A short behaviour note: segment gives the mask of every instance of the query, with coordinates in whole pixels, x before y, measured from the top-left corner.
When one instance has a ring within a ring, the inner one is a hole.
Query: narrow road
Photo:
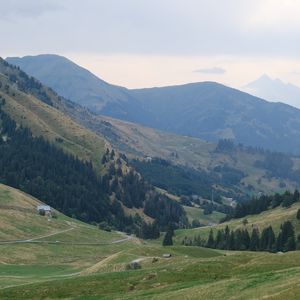
[[[74,230],[74,227],[71,227],[71,228],[64,230],[53,233],[38,237],[30,239],[24,240],[24,242],[29,242],[38,240],[48,237],[63,233],[73,230]]]
[[[26,243],[32,243],[34,242],[39,243],[37,242],[43,243],[43,241],[38,241],[39,239],[43,239],[43,238],[52,236],[56,235],[73,230],[75,228],[73,227],[71,228],[70,228],[53,233],[42,236],[37,237],[29,239],[21,240],[14,240],[0,241],[0,244],[9,244]]]
[[[9,244],[27,243],[46,244],[54,244],[75,245],[96,245],[94,246],[101,245],[107,245],[120,243],[133,239],[133,237],[125,234],[126,233],[120,232],[118,231],[117,233],[121,234],[126,237],[115,241],[103,243],[95,242],[96,243],[90,242],[82,242],[62,241],[46,241],[48,240],[41,241],[39,240],[48,237],[53,236],[70,231],[75,229],[75,227],[72,227],[70,228],[53,233],[42,236],[41,236],[34,238],[22,240],[12,240],[0,241],[0,245]]]

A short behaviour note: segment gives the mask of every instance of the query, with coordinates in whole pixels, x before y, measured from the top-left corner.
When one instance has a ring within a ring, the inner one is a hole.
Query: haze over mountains
[[[268,76],[264,74],[263,76],[243,87],[244,91],[256,96],[270,101],[277,102],[281,102],[283,101],[295,107],[300,108],[300,88],[297,86],[290,83],[285,83],[279,79],[272,79]]]
[[[226,138],[248,145],[260,147],[278,151],[291,152],[299,152],[300,146],[300,111],[288,105],[280,103],[271,103],[235,89],[230,88],[214,82],[206,82],[167,87],[130,90],[109,84],[98,78],[88,71],[65,58],[55,55],[41,55],[21,58],[7,58],[8,62],[16,65],[65,97],[79,104],[88,108],[95,113],[105,115],[182,135],[187,135],[213,141]]]

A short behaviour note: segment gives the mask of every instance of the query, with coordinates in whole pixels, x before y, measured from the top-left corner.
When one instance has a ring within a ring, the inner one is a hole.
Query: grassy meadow
[[[116,232],[107,232],[67,217],[57,211],[57,218],[50,221],[36,213],[36,205],[41,202],[36,199],[7,186],[0,185],[0,254],[0,299],[143,299],[299,299],[300,287],[300,251],[278,254],[255,252],[224,251],[195,247],[187,247],[179,245],[179,241],[182,236],[207,232],[209,227],[176,231],[175,246],[162,247],[159,241],[144,241]],[[263,226],[271,222],[274,227],[284,219],[293,217],[299,205],[295,205],[288,209],[279,208],[271,212],[266,212],[260,215],[247,217],[249,227],[253,223]],[[127,266],[133,261],[138,261],[141,268],[136,270],[129,270]],[[241,219],[230,222],[231,226],[242,226]],[[3,243],[3,240],[24,240],[21,242]],[[164,253],[171,253],[171,258],[163,258]]]

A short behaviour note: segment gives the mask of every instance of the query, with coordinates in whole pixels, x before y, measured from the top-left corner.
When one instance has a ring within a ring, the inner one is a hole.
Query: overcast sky
[[[300,0],[293,0],[165,0],[0,0],[0,57],[20,56],[44,53],[54,53],[66,56],[83,66],[88,68],[102,78],[112,83],[130,87],[158,86],[208,80],[218,81],[238,88],[265,73],[274,78],[279,77],[285,81],[300,85]]]

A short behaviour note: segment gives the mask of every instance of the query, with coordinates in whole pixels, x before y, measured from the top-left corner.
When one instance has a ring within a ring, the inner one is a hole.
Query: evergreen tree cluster
[[[210,196],[210,186],[215,183],[218,177],[213,174],[208,174],[207,172],[193,169],[172,164],[171,162],[160,158],[152,158],[152,161],[138,160],[132,160],[132,164],[139,173],[143,175],[146,180],[152,184],[158,187],[166,190],[173,194],[180,195],[187,195],[198,194],[206,198]]]
[[[170,200],[169,198],[163,195],[160,195],[154,192],[152,192],[146,200],[144,207],[144,213],[156,220],[157,224],[162,231],[168,230],[169,224],[173,224],[172,226],[176,228],[180,228],[184,227],[188,225],[188,221],[184,210],[180,204],[175,201]]]
[[[165,234],[162,244],[164,246],[171,246],[173,245],[173,241],[174,231],[172,227],[173,226],[169,226],[169,227]]]
[[[160,233],[159,228],[155,220],[153,223],[147,223],[143,221],[139,230],[136,235],[140,238],[145,239],[156,239],[160,237]]]
[[[230,230],[227,225],[224,229],[218,230],[215,236],[211,229],[207,240],[203,239],[199,236],[197,236],[192,240],[186,237],[182,242],[183,245],[190,246],[199,246],[217,249],[230,250],[237,250],[241,251],[245,250],[250,251],[267,251],[272,252],[283,251],[283,252],[296,250],[296,240],[294,227],[290,221],[285,221],[280,227],[280,233],[276,236],[271,225],[265,228],[264,228],[261,234],[257,228],[253,228],[250,235],[246,228],[233,230]]]
[[[281,205],[284,207],[289,207],[293,204],[300,201],[300,194],[298,190],[295,190],[294,193],[287,191],[283,194],[267,195],[263,195],[258,198],[252,198],[251,200],[240,203],[238,203],[235,209],[229,214],[227,216],[224,220],[228,220],[232,218],[240,218],[244,217],[248,215],[258,214],[269,209],[275,208]]]
[[[75,217],[86,222],[99,222],[104,221],[111,222],[113,213],[124,214],[122,209],[111,204],[102,187],[101,181],[96,175],[90,162],[84,162],[72,156],[65,153],[40,137],[33,137],[29,130],[21,127],[17,128],[16,124],[0,107],[0,122],[1,126],[0,143],[0,182],[19,189],[38,198],[48,204],[69,216]]]
[[[227,139],[220,139],[217,144],[215,151],[215,152],[220,153],[232,153],[236,152],[237,148],[233,140]]]
[[[119,158],[114,161],[109,150],[104,155],[102,159],[108,168],[107,174],[102,177],[102,182],[106,192],[111,195],[114,194],[118,200],[122,202],[126,207],[130,208],[134,207],[139,208],[143,208],[144,213],[150,217],[156,220],[155,225],[161,230],[166,230],[169,223],[173,223],[175,227],[182,227],[187,225],[188,223],[184,210],[180,204],[171,200],[167,197],[156,192],[151,185],[146,182],[141,175],[136,172],[130,167],[129,170],[126,174],[123,174]],[[144,234],[138,230],[136,235],[143,236]],[[145,229],[147,227],[144,223]]]
[[[262,161],[256,161],[255,165],[258,167],[266,169],[269,171],[271,176],[279,178],[289,178],[293,179],[292,173],[293,163],[291,157],[283,153],[269,152],[271,153],[266,154],[264,160]]]
[[[217,167],[209,171],[201,170],[185,166],[176,165],[169,161],[155,157],[150,160],[145,160],[137,159],[130,161],[134,167],[148,182],[173,194],[180,196],[185,195],[189,196],[194,195],[198,195],[206,199],[210,199],[212,187],[219,184],[229,188],[227,192],[222,192],[222,196],[231,197],[242,199],[247,198],[235,187],[245,175],[244,173],[239,170],[226,165]],[[215,207],[219,208],[220,206]]]

